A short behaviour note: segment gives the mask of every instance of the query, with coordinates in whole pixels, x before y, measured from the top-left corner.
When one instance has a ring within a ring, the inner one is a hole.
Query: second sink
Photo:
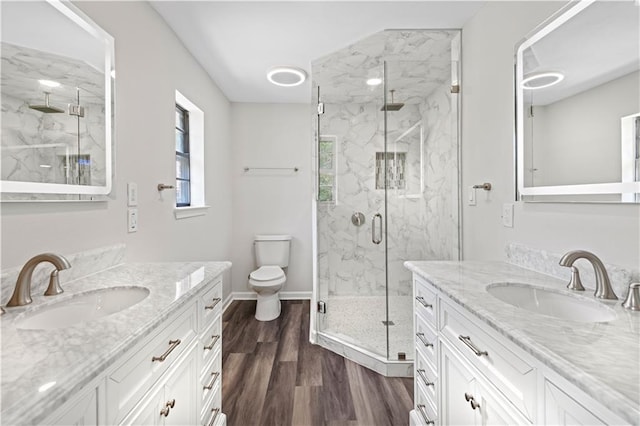
[[[53,304],[25,312],[16,319],[16,327],[20,329],[42,329],[47,330],[72,326],[82,322],[98,319],[124,310],[144,300],[151,293],[147,288],[131,286],[133,287],[113,287],[85,292]]]
[[[585,297],[541,287],[520,283],[505,282],[491,284],[487,286],[488,293],[506,303],[538,314],[580,322],[606,322],[616,319],[616,311],[598,302]]]

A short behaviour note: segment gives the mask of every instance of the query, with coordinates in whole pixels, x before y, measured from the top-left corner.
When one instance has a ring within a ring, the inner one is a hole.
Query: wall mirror
[[[1,174],[0,189],[3,201],[20,200],[100,200],[110,193],[112,182],[112,127],[113,117],[114,39],[70,2],[54,0],[21,2],[1,2],[1,134]]]
[[[516,48],[515,84],[516,104],[516,175],[517,199],[525,201],[594,202],[640,202],[640,3],[628,0],[615,2],[597,1],[573,2],[541,25]]]

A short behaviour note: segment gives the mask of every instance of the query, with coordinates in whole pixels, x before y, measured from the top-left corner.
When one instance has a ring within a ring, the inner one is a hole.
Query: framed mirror
[[[101,200],[112,191],[112,138],[114,99],[114,39],[77,8],[67,1],[47,0],[23,2],[1,2],[1,100],[2,106],[0,159],[2,201],[23,200]]]
[[[632,0],[611,2],[587,0],[571,3],[539,27],[516,47],[515,83],[516,105],[516,177],[517,199],[522,201],[569,202],[640,202],[640,3]]]

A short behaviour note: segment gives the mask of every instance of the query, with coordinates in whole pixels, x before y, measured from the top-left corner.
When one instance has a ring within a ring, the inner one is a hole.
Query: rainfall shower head
[[[397,111],[401,109],[404,105],[404,103],[394,103],[394,94],[395,90],[393,88],[391,91],[390,89],[391,97],[391,103],[386,103],[381,109],[381,111]]]
[[[45,96],[45,104],[43,105],[29,105],[29,108],[45,113],[64,113],[65,111],[66,110],[50,105],[49,99],[50,93],[48,92],[44,92]]]

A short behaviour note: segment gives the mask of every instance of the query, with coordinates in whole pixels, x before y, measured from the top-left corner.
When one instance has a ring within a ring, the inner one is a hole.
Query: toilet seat
[[[249,277],[252,280],[258,282],[264,282],[278,280],[285,277],[284,271],[278,266],[263,266],[258,269],[252,272]]]

